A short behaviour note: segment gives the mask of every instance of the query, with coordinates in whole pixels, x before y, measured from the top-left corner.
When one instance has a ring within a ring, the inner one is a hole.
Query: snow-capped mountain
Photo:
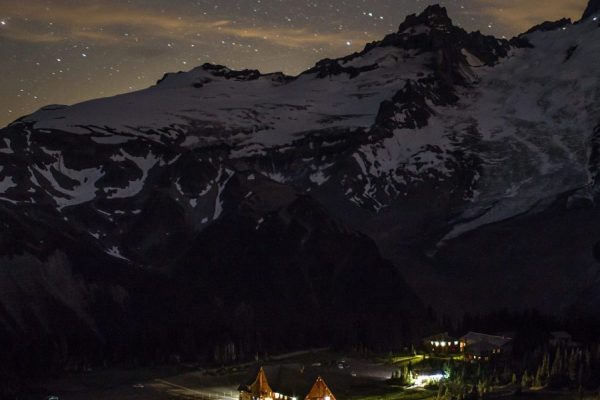
[[[599,285],[600,229],[596,227],[600,144],[600,48],[599,5],[592,0],[582,21],[543,24],[509,41],[466,31],[452,24],[444,8],[431,5],[422,14],[409,16],[397,32],[369,45],[362,51],[337,60],[325,59],[298,76],[242,71],[206,64],[187,72],[169,74],[146,90],[69,106],[50,105],[0,130],[0,213],[5,216],[1,242],[5,266],[0,283],[20,289],[0,295],[7,333],[27,324],[25,313],[39,314],[34,320],[44,321],[48,297],[101,333],[96,312],[90,311],[89,299],[97,290],[126,309],[135,291],[125,277],[147,274],[171,277],[180,286],[180,275],[196,283],[189,288],[232,309],[261,301],[241,288],[255,280],[249,270],[291,262],[290,276],[303,276],[316,308],[326,307],[320,291],[336,292],[331,307],[345,309],[360,296],[345,298],[344,290],[366,281],[371,292],[403,279],[391,273],[378,252],[395,264],[423,300],[447,312],[482,311],[493,307],[538,308],[557,312],[575,304],[586,308],[591,300],[581,297]],[[18,306],[20,295],[36,297],[18,268],[40,277],[33,286],[45,288],[37,312]],[[399,298],[358,291],[366,304],[387,304]],[[261,274],[276,274],[275,283],[287,285],[286,276],[263,268]],[[365,279],[360,269],[372,271],[377,278]],[[353,275],[345,285],[337,287],[344,274]],[[411,297],[401,309],[419,303]],[[221,296],[214,288],[222,285],[228,288]],[[62,285],[70,289],[72,297],[60,292]],[[441,295],[447,297],[443,305],[435,304]],[[319,240],[331,246],[329,255]],[[280,245],[287,253],[270,250]]]

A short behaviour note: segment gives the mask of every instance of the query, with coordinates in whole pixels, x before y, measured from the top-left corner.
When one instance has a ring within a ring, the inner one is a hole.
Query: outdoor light
[[[440,373],[436,373],[438,374],[424,375],[416,375],[413,382],[413,386],[416,387],[422,387],[429,383],[436,383],[440,381],[445,378],[444,374]]]

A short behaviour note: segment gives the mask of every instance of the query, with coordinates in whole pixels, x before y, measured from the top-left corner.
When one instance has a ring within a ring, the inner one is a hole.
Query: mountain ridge
[[[0,283],[18,288],[0,295],[0,334],[12,341],[18,335],[37,343],[36,327],[46,325],[56,337],[55,351],[65,339],[71,349],[90,335],[89,358],[105,358],[104,345],[121,357],[127,341],[144,336],[143,347],[156,345],[163,361],[169,353],[184,352],[208,359],[232,343],[237,350],[226,357],[247,358],[272,342],[283,349],[294,347],[283,331],[296,331],[297,344],[320,345],[319,328],[340,346],[389,346],[414,340],[427,321],[425,306],[459,319],[461,312],[485,313],[498,308],[521,310],[533,307],[557,316],[575,307],[584,314],[596,309],[595,296],[582,296],[600,284],[597,220],[598,127],[600,122],[600,85],[592,60],[600,58],[600,30],[594,20],[543,25],[509,42],[455,27],[443,7],[431,6],[419,15],[409,16],[397,31],[349,56],[324,60],[295,77],[206,64],[186,72],[165,75],[155,86],[138,92],[66,106],[48,106],[0,130],[0,214],[5,216],[0,234],[0,259],[5,267]],[[74,323],[81,327],[75,339],[66,339],[56,326]],[[112,315],[129,330],[124,339],[118,341]],[[244,335],[235,328],[237,320],[250,324],[257,335]],[[188,315],[206,316],[215,326],[210,329]],[[35,299],[29,309],[18,304],[19,294]],[[340,332],[325,326],[333,314],[339,320]],[[382,322],[394,326],[389,335],[376,331]],[[304,309],[317,318],[304,328]],[[271,293],[280,303],[265,302],[260,293]],[[59,296],[60,285],[78,301]],[[268,313],[284,322],[275,330]],[[359,307],[361,300],[381,321]],[[203,334],[211,338],[204,348],[199,343]],[[75,357],[71,350],[58,361]],[[32,284],[20,269],[35,277]],[[287,305],[299,314],[284,312]],[[157,320],[165,329],[151,326]],[[143,307],[151,303],[156,313]],[[47,277],[54,270],[57,280]]]

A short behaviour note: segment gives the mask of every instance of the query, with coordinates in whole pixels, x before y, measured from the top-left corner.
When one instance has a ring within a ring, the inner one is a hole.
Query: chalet
[[[477,361],[488,361],[496,359],[502,359],[509,356],[512,351],[512,338],[507,337],[474,332],[470,332],[459,339],[461,351],[464,353],[466,360]]]
[[[272,400],[279,397],[278,395],[276,398],[276,394],[272,389],[268,382],[264,369],[261,366],[255,379],[251,384],[247,385],[241,385],[238,389],[239,393],[239,400]]]
[[[305,398],[305,400],[336,400],[335,397],[323,379],[319,376],[316,380],[311,389]]]
[[[271,366],[265,368],[261,367],[249,384],[243,384],[238,388],[239,394],[239,400],[297,400],[301,394],[308,393],[304,400],[335,400],[335,397],[325,382],[319,375],[314,382],[309,377],[295,369],[282,366]],[[267,381],[267,373],[271,380]]]
[[[423,339],[423,344],[425,349],[430,353],[441,354],[456,353],[460,352],[461,349],[459,340],[450,336],[447,332],[443,332]]]

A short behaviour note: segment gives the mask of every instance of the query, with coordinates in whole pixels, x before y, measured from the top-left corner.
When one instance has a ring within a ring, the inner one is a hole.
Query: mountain
[[[444,8],[430,5],[422,14],[409,16],[394,33],[345,58],[323,60],[296,77],[206,64],[187,72],[169,74],[146,90],[69,106],[51,105],[20,119],[0,131],[0,207],[3,229],[0,233],[0,337],[49,350],[48,359],[70,364],[75,353],[86,360],[154,353],[160,358],[172,353],[201,354],[205,358],[247,357],[255,352],[335,341],[341,346],[387,346],[417,337],[419,329],[431,323],[424,307],[455,316],[504,308],[519,310],[534,308],[550,314],[592,313],[600,303],[596,294],[600,280],[600,233],[597,177],[600,165],[600,87],[595,60],[600,59],[600,28],[594,18],[543,24],[509,41],[455,27]]]
[[[582,19],[592,18],[596,18],[596,21],[600,13],[600,1],[598,0],[590,0],[583,15]]]

